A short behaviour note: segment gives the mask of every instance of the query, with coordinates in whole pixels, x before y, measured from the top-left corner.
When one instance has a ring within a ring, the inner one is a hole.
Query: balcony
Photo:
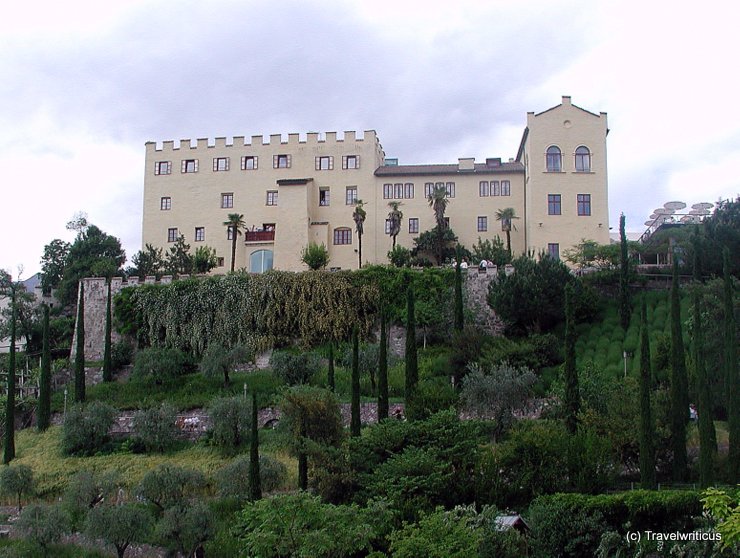
[[[274,230],[261,230],[251,231],[247,230],[249,231],[245,231],[245,243],[256,242],[274,242],[275,232]]]

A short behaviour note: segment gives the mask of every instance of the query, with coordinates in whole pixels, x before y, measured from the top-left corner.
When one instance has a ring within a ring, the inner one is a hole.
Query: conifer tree
[[[15,458],[15,384],[16,362],[16,322],[17,318],[16,299],[16,285],[10,284],[11,295],[10,348],[9,349],[7,389],[4,444],[3,464],[7,464]]]
[[[112,333],[112,314],[111,307],[112,303],[111,286],[111,281],[108,277],[107,284],[107,296],[106,305],[105,328],[104,348],[103,369],[102,378],[104,382],[108,382],[112,381],[112,364],[111,355]]]
[[[251,426],[250,454],[249,481],[250,501],[255,501],[262,498],[259,456],[259,441],[258,418],[257,395],[256,391],[252,389],[251,414]]]
[[[462,272],[461,267],[462,251],[460,246],[458,243],[456,253],[455,279],[454,286],[454,329],[457,331],[462,331],[464,327],[464,313],[462,287]]]
[[[620,271],[619,294],[620,299],[619,307],[620,323],[625,333],[629,326],[631,313],[631,304],[629,288],[629,260],[625,227],[625,216],[621,213],[619,222],[620,242]]]
[[[42,341],[42,348],[41,367],[39,383],[39,393],[37,413],[37,428],[40,432],[46,430],[50,425],[50,417],[51,413],[50,408],[51,374],[51,360],[49,340],[49,306],[44,303],[43,308]]]
[[[647,319],[647,309],[646,300],[643,295],[641,303],[641,310],[640,333],[641,337],[640,348],[640,382],[639,386],[640,400],[640,447],[639,460],[641,484],[642,489],[654,489],[656,484],[655,465],[655,449],[654,445],[655,435],[655,427],[652,414],[651,401],[652,379],[651,361]]]
[[[688,382],[686,369],[680,310],[680,294],[678,272],[678,256],[674,251],[673,256],[673,267],[672,286],[670,296],[671,326],[671,381],[670,386],[671,408],[671,440],[673,452],[673,480],[682,481],[686,479],[687,471],[686,429],[688,418]]]
[[[740,379],[738,372],[736,333],[736,325],[734,311],[734,303],[733,280],[730,270],[730,252],[726,246],[723,250],[724,300],[724,350],[725,380],[728,403],[728,421],[729,439],[728,462],[728,482],[733,485],[740,483]]]
[[[80,280],[79,289],[79,293],[78,310],[76,324],[76,342],[75,365],[75,391],[74,396],[76,402],[84,402],[86,398],[85,391],[85,353],[84,344],[85,340],[84,311],[84,282]]]
[[[388,418],[389,410],[388,375],[388,368],[387,347],[388,343],[387,336],[387,317],[385,311],[381,311],[380,326],[379,366],[378,371],[378,406],[377,408],[378,422]]]
[[[352,436],[359,436],[361,429],[360,406],[360,384],[359,361],[359,348],[358,329],[356,325],[353,329],[352,336],[351,391],[351,420],[350,431]]]
[[[580,402],[580,396],[576,363],[576,334],[575,329],[574,296],[574,291],[572,283],[568,283],[565,288],[565,347],[564,380],[565,386],[564,403],[566,416],[565,420],[568,431],[573,434],[577,431],[578,417]]]
[[[409,281],[407,292],[407,316],[406,339],[405,364],[405,399],[407,404],[412,400],[415,392],[418,381],[418,359],[416,341],[415,308],[415,297],[412,283]]]
[[[716,440],[716,433],[713,437],[714,426],[712,420],[710,393],[705,361],[703,327],[701,315],[702,297],[701,290],[701,274],[699,252],[700,247],[697,232],[695,228],[693,243],[693,273],[694,283],[691,297],[693,318],[693,356],[696,384],[696,392],[698,396],[698,426],[700,446],[699,462],[700,478],[700,484],[703,489],[710,486],[713,480],[713,455],[716,450],[716,445],[712,440]]]

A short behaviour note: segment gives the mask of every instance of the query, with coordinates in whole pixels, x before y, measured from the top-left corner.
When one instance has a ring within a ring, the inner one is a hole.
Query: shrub
[[[221,469],[214,475],[218,492],[220,497],[231,497],[246,501],[250,497],[249,474],[249,458],[245,454],[235,458],[232,462]],[[260,455],[259,464],[261,489],[266,492],[271,492],[283,486],[287,477],[287,468],[283,463],[267,455]]]
[[[134,378],[143,379],[154,383],[159,384],[175,378],[185,373],[188,362],[188,358],[186,354],[178,349],[153,347],[138,351],[136,356],[133,373]]]
[[[439,508],[421,518],[418,523],[406,523],[402,529],[391,534],[391,548],[394,558],[416,558],[422,556],[429,558],[464,558],[479,555],[478,551],[483,539],[483,529],[479,527],[479,521],[474,509],[463,507],[458,507],[450,511]]]
[[[270,359],[270,365],[275,375],[289,385],[307,384],[312,376],[319,371],[320,365],[319,359],[315,354],[306,352],[298,353],[287,351],[274,351]]]
[[[164,402],[159,406],[136,412],[133,419],[133,427],[137,437],[144,447],[147,452],[163,452],[169,449],[174,445],[178,433],[178,429],[176,423],[176,410],[168,403]]]
[[[251,421],[250,406],[243,397],[236,396],[213,399],[209,409],[212,426],[210,432],[212,442],[219,447],[229,450],[237,450],[248,437]]]
[[[133,347],[127,340],[120,340],[112,345],[111,352],[111,365],[113,370],[119,370],[124,366],[130,364],[133,360]]]
[[[224,375],[224,383],[227,387],[230,382],[229,375],[230,371],[234,369],[236,365],[252,361],[255,355],[255,349],[253,344],[239,344],[229,349],[218,343],[213,343],[208,346],[203,355],[200,366],[201,372],[207,377],[219,375]]]
[[[41,547],[46,555],[48,546],[51,544],[60,540],[66,528],[66,519],[64,514],[58,506],[54,505],[44,505],[34,504],[26,507],[16,523],[16,527],[30,540]]]
[[[201,472],[164,464],[144,476],[137,489],[138,496],[151,503],[161,511],[183,504],[195,491],[202,488],[205,484],[205,479]]]
[[[406,399],[405,404],[405,415],[410,420],[424,420],[439,412],[448,410],[457,406],[458,402],[458,396],[454,389],[451,385],[448,378],[444,377],[435,377],[418,384],[416,389],[411,397]]]
[[[93,540],[102,540],[114,546],[119,558],[123,558],[126,550],[131,542],[145,540],[151,530],[151,516],[148,510],[140,505],[129,503],[113,506],[102,506],[91,510],[85,523],[85,533]]]
[[[65,455],[74,455],[87,456],[92,455],[103,448],[110,441],[109,432],[115,421],[116,410],[108,404],[96,401],[85,407],[78,406],[71,409],[67,414],[63,425],[62,450]]]
[[[387,255],[388,259],[393,266],[400,268],[405,267],[409,267],[411,264],[411,251],[408,249],[400,245],[396,245],[393,249],[388,252]]]
[[[103,501],[114,498],[116,487],[119,479],[116,473],[97,474],[90,471],[79,471],[71,478],[62,498],[62,506],[68,518],[73,529],[81,528],[88,511]]]
[[[319,270],[325,268],[329,261],[329,254],[326,247],[323,243],[319,245],[315,243],[311,242],[302,251],[301,261],[308,266],[310,270]]]
[[[178,506],[167,509],[164,513],[156,528],[156,538],[168,548],[177,551],[183,556],[193,557],[200,546],[215,536],[215,529],[212,510],[203,502],[199,500],[185,506]]]
[[[3,467],[0,473],[0,488],[3,494],[17,496],[18,510],[20,513],[22,509],[21,499],[23,494],[29,495],[33,489],[33,471],[28,465],[13,465],[11,466]]]

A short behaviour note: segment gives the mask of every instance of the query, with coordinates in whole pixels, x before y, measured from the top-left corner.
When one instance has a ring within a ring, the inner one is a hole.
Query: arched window
[[[249,267],[250,272],[255,273],[262,273],[273,268],[273,251],[269,250],[258,250],[251,253],[249,261],[250,262]]]
[[[552,146],[547,149],[546,154],[546,168],[548,172],[561,172],[562,168],[562,159],[561,150],[556,146]]]
[[[575,168],[576,172],[591,172],[591,165],[590,152],[588,148],[584,146],[579,146],[575,152]]]
[[[336,245],[347,245],[352,244],[352,232],[350,228],[342,227],[334,229],[333,244]]]

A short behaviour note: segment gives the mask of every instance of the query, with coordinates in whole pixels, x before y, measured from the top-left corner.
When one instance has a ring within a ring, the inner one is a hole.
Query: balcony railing
[[[274,229],[270,231],[245,231],[245,242],[274,242],[275,233]]]

